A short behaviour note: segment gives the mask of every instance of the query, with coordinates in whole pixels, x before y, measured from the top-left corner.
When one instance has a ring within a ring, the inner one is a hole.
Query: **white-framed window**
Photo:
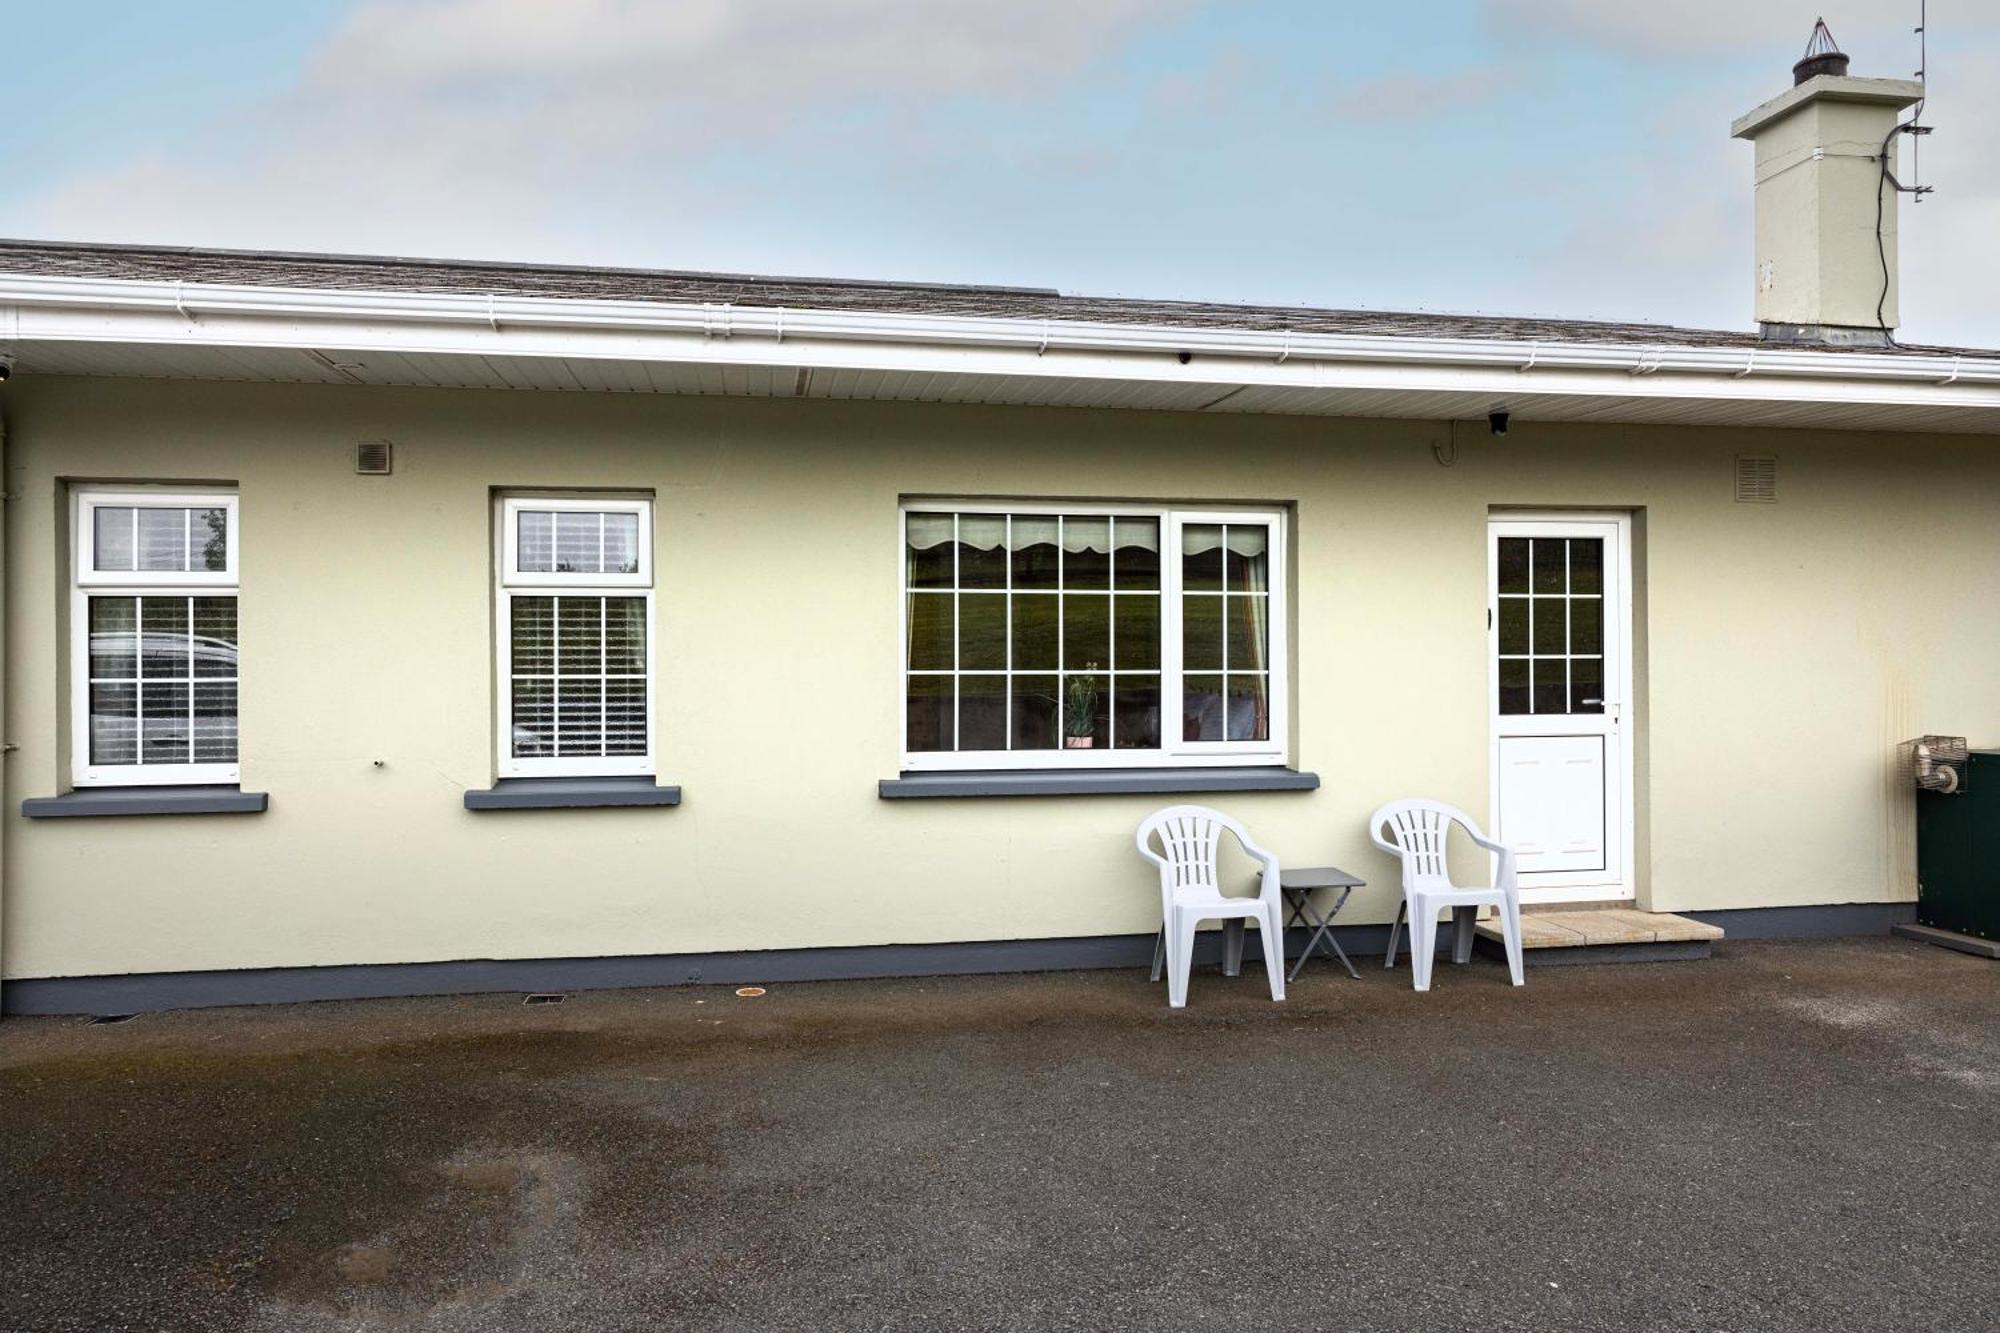
[[[238,781],[239,627],[238,497],[233,493],[162,488],[78,488],[72,491],[71,697],[73,782],[78,786],[234,783]]]
[[[582,776],[654,774],[655,770],[653,705],[649,674],[653,657],[652,501],[639,498],[511,495],[499,498],[496,525],[498,773],[502,776]]]
[[[1273,509],[973,501],[909,501],[902,505],[904,765],[907,770],[1265,764],[1287,762],[1285,514]]]

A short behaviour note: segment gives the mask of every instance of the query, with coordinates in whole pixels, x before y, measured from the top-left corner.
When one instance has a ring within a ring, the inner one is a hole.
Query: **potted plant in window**
[[[1065,715],[1065,748],[1082,749],[1093,748],[1099,691],[1095,675],[1074,675],[1067,680]],[[1099,664],[1092,662],[1087,664],[1086,671],[1096,673]]]

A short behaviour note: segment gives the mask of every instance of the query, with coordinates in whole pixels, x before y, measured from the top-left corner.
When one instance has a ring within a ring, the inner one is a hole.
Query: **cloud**
[[[1916,66],[1915,5],[1899,0],[1819,0],[1789,4],[1766,0],[1481,0],[1486,27],[1500,37],[1523,42],[1577,44],[1627,58],[1646,61],[1735,56],[1766,51],[1789,62],[1802,54],[1816,18],[1823,16],[1844,48],[1855,57],[1855,73],[1902,77]],[[1933,34],[1959,38],[2000,27],[1990,0],[1933,0],[1929,12]]]
[[[1524,85],[1524,73],[1513,65],[1493,64],[1439,74],[1424,74],[1405,70],[1392,72],[1353,85],[1335,94],[1330,105],[1335,114],[1345,119],[1386,122],[1433,120],[1485,102]]]
[[[547,253],[605,240],[603,217],[624,210],[631,228],[650,215],[661,229],[697,233],[701,223],[781,201],[780,163],[797,163],[805,173],[847,158],[865,170],[872,151],[949,142],[923,128],[940,110],[973,102],[1025,103],[1080,76],[1196,6],[1195,0],[584,0],[368,0],[329,36],[294,87],[156,155],[63,183],[32,204],[32,228],[62,236],[450,253]]]

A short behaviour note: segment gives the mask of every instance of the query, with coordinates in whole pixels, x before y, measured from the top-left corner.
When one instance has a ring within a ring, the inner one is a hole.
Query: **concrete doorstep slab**
[[[1693,960],[1711,957],[1713,942],[1725,935],[1721,927],[1677,915],[1621,908],[1532,911],[1522,914],[1522,938],[1525,960],[1533,965]],[[1505,949],[1496,919],[1481,920],[1475,930],[1480,953],[1502,957]]]

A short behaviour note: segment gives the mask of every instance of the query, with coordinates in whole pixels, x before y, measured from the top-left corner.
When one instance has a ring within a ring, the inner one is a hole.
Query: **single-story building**
[[[1530,898],[1701,914],[1746,934],[1885,930],[1914,900],[1912,822],[1894,746],[1924,731],[2000,735],[2000,354],[1896,342],[1894,125],[1921,85],[1817,72],[1736,123],[1756,150],[1756,330],[1094,299],[1041,290],[22,241],[0,243],[4,535],[5,811],[0,837],[0,974],[14,1011],[99,1011],[263,999],[1143,962],[1160,917],[1156,880],[1131,843],[1143,815],[1177,799],[1224,806],[1288,861],[1347,865],[1369,880],[1340,919],[1380,930],[1400,901],[1393,867],[1368,845],[1366,816],[1386,799],[1423,794],[1463,805],[1518,848]]]

